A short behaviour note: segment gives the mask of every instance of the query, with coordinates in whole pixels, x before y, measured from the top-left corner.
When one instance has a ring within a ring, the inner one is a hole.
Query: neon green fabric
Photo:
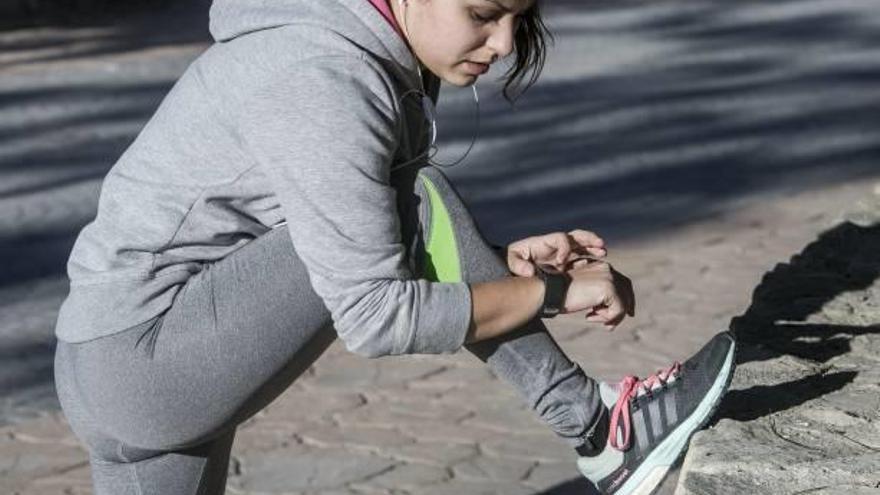
[[[430,200],[431,216],[429,235],[426,246],[425,267],[425,276],[428,280],[440,282],[461,282],[462,278],[459,254],[453,226],[446,207],[434,184],[426,177],[420,176],[426,188]]]

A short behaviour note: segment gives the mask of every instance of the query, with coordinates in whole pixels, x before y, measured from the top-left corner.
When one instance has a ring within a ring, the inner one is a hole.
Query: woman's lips
[[[490,66],[487,64],[479,63],[470,61],[466,61],[465,64],[468,71],[470,73],[473,75],[480,75],[488,72]]]

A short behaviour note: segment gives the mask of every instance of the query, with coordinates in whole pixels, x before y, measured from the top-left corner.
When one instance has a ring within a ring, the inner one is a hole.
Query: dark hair
[[[539,7],[540,0],[536,0],[533,5],[524,12],[518,28],[514,35],[514,47],[515,61],[508,71],[503,75],[506,79],[503,90],[504,97],[508,102],[512,103],[536,82],[543,68],[548,40],[551,44],[556,41],[543,22]],[[531,74],[528,81],[522,90],[513,99],[511,89],[518,89],[529,71]]]

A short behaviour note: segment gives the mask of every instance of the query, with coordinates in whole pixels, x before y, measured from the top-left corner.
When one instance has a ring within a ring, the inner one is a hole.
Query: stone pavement
[[[876,107],[880,16],[865,2],[850,0],[743,2],[723,7],[709,1],[631,3],[597,2],[588,11],[575,1],[555,0],[547,21],[559,38],[541,81],[513,112],[481,89],[482,136],[466,166],[449,172],[489,237],[497,242],[570,227],[592,228],[609,239],[612,263],[636,282],[638,315],[611,334],[584,324],[576,314],[550,320],[551,330],[568,353],[596,378],[615,379],[626,373],[644,374],[683,358],[749,308],[763,275],[837,225],[858,200],[869,197],[878,177]],[[0,254],[4,262],[0,284],[0,494],[90,494],[85,454],[57,411],[51,383],[52,325],[65,289],[62,265],[77,230],[93,216],[101,176],[142,126],[180,72],[205,47],[204,16],[200,10],[148,16],[127,26],[86,25],[76,28],[41,28],[0,32]],[[337,344],[276,402],[240,426],[230,466],[229,494],[588,494],[575,469],[571,450],[540,424],[517,397],[468,354],[366,360],[347,353]],[[444,89],[441,108],[443,150],[455,156],[470,140],[471,107],[464,92]],[[671,495],[676,479],[673,475],[660,492]]]

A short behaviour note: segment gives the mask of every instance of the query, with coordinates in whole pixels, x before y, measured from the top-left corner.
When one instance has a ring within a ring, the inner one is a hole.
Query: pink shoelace
[[[640,392],[650,394],[653,389],[663,386],[669,381],[676,378],[680,372],[681,366],[679,362],[675,362],[672,366],[664,370],[660,370],[656,373],[642,380],[632,375],[626,376],[619,385],[619,396],[611,414],[609,430],[610,444],[615,449],[623,451],[629,448],[631,431],[631,413],[629,405],[631,399],[637,396]],[[618,429],[621,425],[622,420],[622,442],[618,442]]]

